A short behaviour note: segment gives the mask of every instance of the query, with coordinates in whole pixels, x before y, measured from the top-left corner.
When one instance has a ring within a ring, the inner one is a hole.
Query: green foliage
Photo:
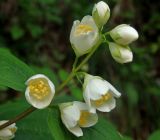
[[[151,134],[148,139],[149,140],[159,140],[160,138],[160,130],[157,130]]]
[[[9,51],[3,48],[0,48],[0,85],[12,88],[19,91],[24,91],[25,87],[25,83],[28,78],[34,74],[34,72],[24,63],[11,54]]]
[[[16,134],[15,140],[19,140],[24,139],[24,140],[31,139],[36,139],[41,140],[45,139],[50,140],[54,139],[55,140],[91,140],[89,139],[96,140],[98,139],[103,140],[121,140],[121,137],[112,125],[112,124],[105,120],[101,117],[100,116],[99,121],[95,126],[88,128],[83,129],[84,135],[84,136],[78,138],[72,135],[64,126],[61,121],[60,116],[59,109],[56,107],[51,107],[53,108],[42,110],[37,110],[21,121],[17,122],[18,130]],[[21,112],[26,108],[28,107],[28,105],[24,98],[19,100],[16,100],[5,104],[0,106],[0,111],[1,109],[0,116],[0,120],[7,120],[15,116]],[[63,102],[66,102],[66,97],[62,97]],[[48,113],[48,117],[46,116]],[[48,127],[47,125],[48,122]]]
[[[13,25],[10,30],[11,34],[13,39],[16,40],[20,38],[24,35],[24,31],[21,27],[17,25]]]
[[[39,139],[37,140],[42,140],[46,139],[48,140],[52,140],[51,135],[48,128],[47,123],[47,119],[46,114],[48,114],[48,110],[36,110],[38,111],[34,112],[31,114],[26,118],[22,121],[17,122],[18,130],[16,134],[15,140],[27,140],[29,139],[34,140]],[[25,99],[19,99],[21,100],[16,100],[12,102],[10,102],[0,106],[0,111],[1,109],[0,116],[0,120],[7,120],[15,116],[23,111],[29,106]]]

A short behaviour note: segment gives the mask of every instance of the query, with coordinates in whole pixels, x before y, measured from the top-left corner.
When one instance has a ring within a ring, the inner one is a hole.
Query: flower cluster
[[[70,41],[77,58],[85,54],[90,53],[98,46],[103,42],[108,43],[109,48],[112,56],[116,61],[120,63],[124,63],[131,62],[133,58],[132,52],[128,45],[134,41],[138,38],[138,34],[136,30],[132,27],[126,24],[119,25],[110,31],[103,34],[102,31],[103,27],[107,22],[110,16],[110,8],[105,2],[101,1],[95,5],[92,12],[92,16],[88,15],[84,17],[81,21],[78,20],[74,21],[71,31],[70,36]],[[81,128],[90,127],[96,124],[98,120],[97,110],[103,112],[109,112],[115,108],[116,104],[116,98],[120,97],[121,93],[119,92],[107,81],[98,76],[94,76],[83,72],[84,79],[83,88],[83,92],[84,102],[75,101],[71,102],[63,103],[59,104],[59,107],[62,121],[68,130],[76,136],[78,137],[84,135]],[[25,93],[26,100],[34,107],[38,109],[43,109],[49,106],[55,94],[55,87],[49,78],[42,74],[38,74],[29,78],[25,83],[27,87]],[[0,131],[0,139],[9,139],[13,138],[15,133],[17,129],[14,124],[13,124],[5,128]],[[112,41],[107,41],[106,37],[108,34],[112,39]],[[79,69],[75,72],[73,68],[71,75],[76,75]],[[6,122],[1,120],[0,125]]]
[[[78,57],[90,52],[97,43],[102,37],[102,31],[103,27],[107,22],[110,16],[110,9],[108,5],[105,2],[101,1],[95,5],[92,12],[92,16],[88,15],[83,18],[81,22],[78,20],[74,21],[71,32],[70,37],[70,41],[75,52],[77,56]],[[110,31],[104,34],[109,34],[112,39],[112,41],[107,41],[112,56],[115,60],[116,61],[120,63],[124,63],[131,62],[133,58],[133,56],[132,52],[128,46],[131,43],[137,39],[138,39],[138,34],[136,30],[132,27],[126,24],[121,24]]]
[[[83,133],[81,129],[81,127],[90,127],[96,124],[98,120],[98,116],[96,112],[96,110],[98,110],[102,112],[109,112],[113,109],[115,108],[116,104],[115,98],[113,97],[120,97],[121,95],[110,83],[102,79],[101,77],[97,76],[93,76],[86,73],[84,78],[83,89],[83,95],[85,102],[86,103],[76,101],[67,103],[63,103],[59,105],[60,107],[62,121],[65,125],[68,130],[78,137],[83,135]]]

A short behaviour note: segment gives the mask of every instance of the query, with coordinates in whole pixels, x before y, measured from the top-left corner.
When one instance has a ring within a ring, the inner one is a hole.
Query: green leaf
[[[25,82],[28,78],[34,74],[34,72],[24,63],[20,60],[14,56],[7,50],[3,48],[0,48],[0,85],[3,86],[9,87],[16,90],[20,91],[24,91],[25,89]]]
[[[73,96],[78,100],[83,100],[83,96],[82,93],[83,95],[82,91],[77,87],[75,86],[71,86],[69,87],[72,95]]]
[[[16,40],[20,38],[24,35],[25,32],[24,31],[21,27],[17,25],[14,25],[12,26],[10,31],[13,39]]]
[[[36,111],[32,113],[28,116],[22,120],[21,120],[16,123],[18,128],[18,129],[15,135],[15,140],[35,140],[42,140],[46,139],[49,140],[53,140],[51,136],[50,132],[47,125],[47,119],[46,115],[48,112],[48,110],[36,110]],[[0,106],[0,120],[8,120],[14,117],[18,114],[22,112],[27,108],[29,107],[29,104],[24,100],[26,99],[19,99],[21,100],[16,100],[5,104]]]
[[[50,111],[48,117],[48,124],[50,131],[52,135],[55,140],[65,140],[66,136],[65,138],[65,134],[61,128],[61,121],[59,115],[60,117],[59,110],[57,109],[53,109],[51,110]]]
[[[49,79],[53,82],[56,87],[60,84],[60,83],[56,74],[57,73],[55,73],[48,67],[41,67],[31,66],[32,69],[37,73],[43,74],[47,76],[48,78],[49,76]]]
[[[101,117],[99,117],[99,119],[98,123],[94,126],[89,128],[83,129],[84,135],[84,136],[74,140],[122,140],[121,136],[118,133],[111,123],[105,119]]]
[[[15,135],[15,140],[26,140],[30,139],[45,140],[43,139],[52,140],[81,140],[122,140],[121,136],[119,134],[109,121],[101,117],[99,117],[99,121],[98,122],[95,126],[87,128],[83,128],[83,133],[85,134],[81,137],[77,137],[70,133],[63,124],[60,117],[60,113],[58,107],[53,107],[55,108],[41,110],[37,110],[32,113],[21,121],[17,122],[18,130]],[[29,104],[24,100],[26,99],[21,99],[17,101],[13,101],[0,106],[0,120],[7,120],[12,118],[29,107]],[[64,97],[60,97],[64,102],[66,97],[67,100],[67,96],[62,96]],[[47,116],[48,113],[48,118]]]
[[[160,130],[157,130],[151,134],[148,139],[149,140],[160,140]]]
[[[44,30],[41,26],[34,24],[28,24],[28,26],[27,26],[33,38],[34,37],[35,38],[41,36],[39,35],[43,35],[41,34],[45,31]]]
[[[68,78],[69,73],[66,71],[62,69],[60,70],[59,70],[58,74],[61,80],[62,81],[66,80],[67,76]]]

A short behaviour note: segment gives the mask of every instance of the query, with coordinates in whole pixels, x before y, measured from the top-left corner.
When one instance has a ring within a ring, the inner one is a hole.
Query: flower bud
[[[98,27],[100,28],[107,23],[108,20],[110,16],[110,8],[109,7],[105,2],[101,1],[96,4],[95,5],[92,12],[92,15]]]
[[[131,49],[127,46],[122,46],[118,44],[110,42],[109,44],[109,48],[112,56],[115,60],[116,61],[120,63],[127,63],[132,61],[133,57],[133,55]]]
[[[121,95],[111,84],[100,77],[98,76],[94,76],[87,74],[85,76],[83,87],[84,91],[83,93],[84,99],[87,105],[89,106],[90,112],[94,113],[96,110],[96,109],[102,112],[109,112],[115,108],[116,104],[115,96],[116,97],[120,97]]]
[[[81,127],[85,128],[86,127],[90,127],[96,124],[98,120],[98,115],[95,113],[91,113],[88,111],[88,107],[85,103],[77,101],[73,101],[75,102],[63,103],[62,102],[59,106],[61,114],[61,117],[62,121],[68,130],[76,136],[79,137],[79,136],[83,136],[83,133]]]
[[[94,46],[97,42],[99,38],[99,34],[98,29],[92,17],[93,16],[86,16],[82,19],[81,23],[79,20],[74,21],[71,31],[70,36],[70,41],[73,48],[77,57],[78,57],[90,52]]]
[[[38,74],[36,75],[35,75],[29,78],[26,83],[27,87],[25,93],[26,100],[33,106],[36,108],[41,109],[46,108],[51,102],[53,98],[55,93],[55,89],[54,85],[49,79],[49,78],[42,74]]]
[[[139,36],[137,31],[132,27],[128,25],[124,24],[123,24],[121,25],[120,25],[116,27],[110,31],[110,35],[115,42],[121,45],[127,45],[138,39],[138,35]]]
[[[15,133],[17,130],[16,124],[14,123],[5,128],[1,130],[0,131],[0,140],[9,140],[14,138],[15,137]],[[7,122],[9,121],[5,120],[2,120],[4,121],[0,121],[0,125],[2,125]]]

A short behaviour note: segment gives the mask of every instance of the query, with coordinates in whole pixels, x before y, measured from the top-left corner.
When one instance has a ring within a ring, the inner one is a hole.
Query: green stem
[[[73,66],[72,71],[74,71],[76,67],[78,60],[79,57],[76,56]]]
[[[94,46],[92,50],[84,59],[78,66],[73,69],[72,70],[72,71],[68,77],[56,90],[56,94],[59,93],[76,74],[77,71],[81,69],[82,66],[86,63],[96,50],[102,42],[101,38],[95,46]],[[10,120],[2,125],[0,125],[0,130],[20,120],[27,116],[31,113],[35,111],[36,110],[37,110],[36,108],[32,107],[29,108],[25,110],[25,111],[18,115],[14,118]],[[78,58],[76,57],[74,65],[76,65],[78,60]]]

